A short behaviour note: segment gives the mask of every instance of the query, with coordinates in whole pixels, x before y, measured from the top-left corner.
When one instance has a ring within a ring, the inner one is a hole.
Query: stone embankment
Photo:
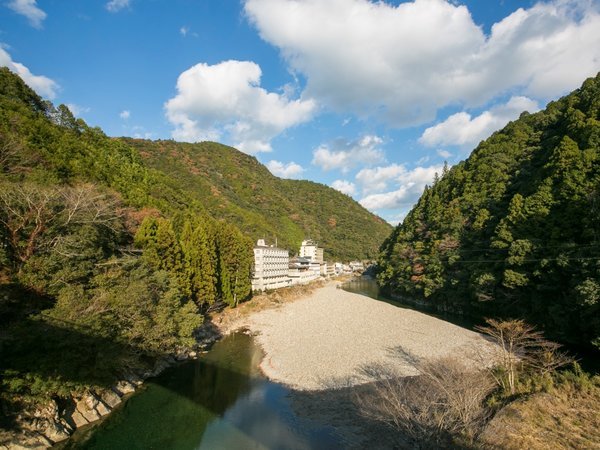
[[[55,444],[69,438],[76,429],[94,423],[110,413],[141,386],[145,379],[158,375],[164,370],[178,361],[196,358],[198,354],[212,344],[218,337],[210,330],[203,329],[200,334],[198,347],[192,351],[183,351],[177,354],[157,360],[151,369],[139,374],[132,373],[115,383],[111,388],[90,390],[83,394],[75,394],[70,398],[60,402],[60,406],[56,401],[52,400],[44,404],[24,408],[22,412],[14,417],[14,424],[13,431],[0,433],[0,450],[46,449]]]

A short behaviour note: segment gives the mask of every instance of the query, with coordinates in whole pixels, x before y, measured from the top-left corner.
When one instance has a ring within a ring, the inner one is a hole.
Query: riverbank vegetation
[[[549,337],[560,342],[600,348],[600,75],[586,80],[581,88],[534,114],[523,113],[521,117],[479,144],[468,159],[443,172],[424,192],[416,205],[380,248],[378,281],[389,294],[418,301],[439,310],[458,312],[479,319],[483,317],[521,318],[539,327]]]
[[[542,449],[595,448],[600,440],[599,420],[597,406],[600,399],[600,377],[587,374],[554,343],[543,338],[542,334],[520,320],[504,322],[489,320],[487,326],[479,329],[496,343],[498,350],[494,364],[490,364],[490,355],[485,356],[485,364],[477,367],[457,358],[447,357],[424,361],[402,352],[398,356],[405,360],[409,357],[419,373],[413,377],[398,376],[391,365],[368,366],[363,369],[367,375],[378,380],[353,395],[356,406],[365,418],[385,423],[393,430],[396,442],[401,448],[488,448],[516,449],[521,448]]]

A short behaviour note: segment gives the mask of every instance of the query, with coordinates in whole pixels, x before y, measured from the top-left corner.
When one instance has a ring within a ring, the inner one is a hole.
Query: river
[[[425,305],[417,306],[413,304],[405,303],[399,300],[389,298],[381,294],[380,288],[375,280],[369,276],[353,277],[351,280],[343,284],[342,288],[347,291],[367,296],[374,299],[388,303],[400,308],[415,310],[440,319],[468,329],[473,329],[475,325],[482,325],[484,322],[477,322],[464,316],[456,314],[435,312],[432,308],[427,308]]]
[[[289,389],[262,376],[258,368],[263,354],[249,335],[239,332],[230,335],[217,342],[210,351],[198,359],[169,368],[158,377],[147,380],[141,389],[100,423],[78,431],[65,443],[55,446],[56,449],[220,449],[276,449],[291,448],[298,449],[339,448],[342,444],[334,429],[298,416],[292,408]]]

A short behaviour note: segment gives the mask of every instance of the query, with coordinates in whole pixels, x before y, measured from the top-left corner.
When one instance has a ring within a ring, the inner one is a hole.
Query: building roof
[[[264,248],[265,249],[272,249],[276,250],[287,251],[289,254],[289,250],[271,245],[266,245],[265,240],[263,239],[259,239],[254,247],[254,249]]]

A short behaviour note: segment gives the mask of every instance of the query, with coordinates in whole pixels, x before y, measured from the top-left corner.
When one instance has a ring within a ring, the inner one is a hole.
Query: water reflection
[[[169,369],[160,376],[146,384],[144,391],[135,395],[101,424],[86,431],[80,431],[64,445],[57,447],[64,449],[225,449],[333,448],[339,447],[339,439],[331,428],[296,416],[290,405],[289,390],[283,386],[269,381],[260,375],[258,367],[263,354],[250,337],[240,332],[221,339],[204,358]]]

